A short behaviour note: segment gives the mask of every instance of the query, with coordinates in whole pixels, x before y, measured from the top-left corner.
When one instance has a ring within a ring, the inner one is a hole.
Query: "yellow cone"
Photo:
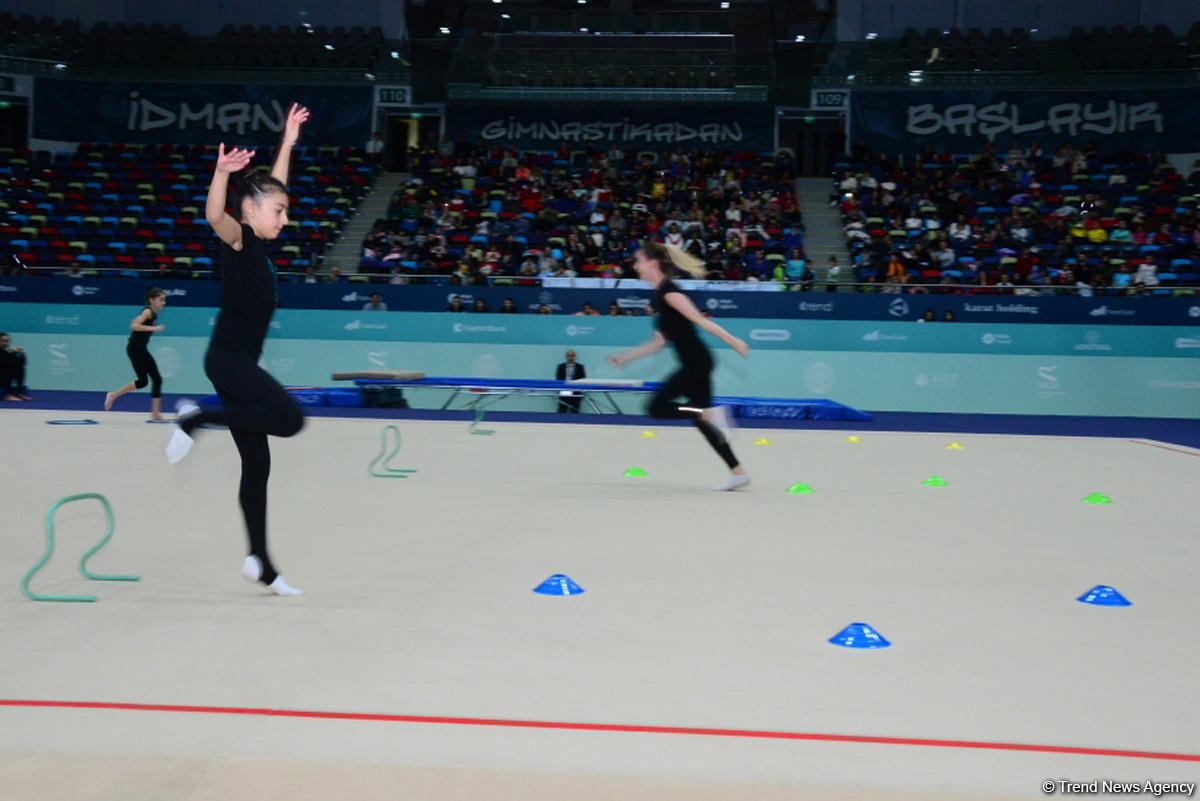
[[[946,447],[946,449],[953,450],[959,450],[964,449],[964,446],[957,442],[950,442]]]
[[[758,438],[754,440],[753,444],[759,446],[767,446],[771,444],[770,440],[764,437],[765,438]]]
[[[655,432],[648,430],[641,432],[641,438],[655,438],[658,436]]]
[[[851,435],[846,438],[845,442],[853,444],[861,443],[861,438],[855,435]]]

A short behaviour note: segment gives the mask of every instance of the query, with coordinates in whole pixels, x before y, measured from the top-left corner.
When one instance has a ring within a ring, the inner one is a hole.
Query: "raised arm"
[[[292,149],[298,140],[301,125],[309,119],[309,110],[297,103],[293,103],[289,110],[285,122],[283,136],[270,175],[286,186],[289,178],[290,157]]]
[[[712,320],[701,313],[687,296],[680,292],[668,292],[664,297],[665,302],[673,307],[694,324],[722,340],[740,355],[745,357],[749,350],[747,343],[731,334]]]
[[[225,208],[229,175],[247,166],[255,151],[234,148],[226,153],[222,142],[218,150],[218,157],[213,179],[210,185],[206,202],[205,214],[206,220],[221,240],[236,250],[241,249],[241,225],[226,213]]]

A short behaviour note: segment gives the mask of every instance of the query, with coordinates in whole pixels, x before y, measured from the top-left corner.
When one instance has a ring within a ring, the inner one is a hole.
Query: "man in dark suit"
[[[586,377],[586,372],[584,366],[576,361],[576,353],[572,350],[567,350],[565,356],[566,361],[558,365],[556,372],[556,380],[567,381],[582,379]],[[559,396],[558,412],[579,413],[582,399],[582,393],[570,392],[563,390]]]

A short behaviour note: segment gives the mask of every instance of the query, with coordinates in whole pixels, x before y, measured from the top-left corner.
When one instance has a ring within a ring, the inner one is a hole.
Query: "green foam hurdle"
[[[407,478],[409,474],[418,472],[414,469],[395,468],[390,466],[391,459],[397,455],[401,446],[400,434],[396,425],[386,425],[381,432],[381,445],[379,453],[368,467],[369,475],[374,477]],[[388,432],[395,432],[395,447],[389,451],[388,446]],[[381,461],[381,466],[376,468]]]
[[[88,570],[86,562],[110,540],[114,530],[114,516],[106,497],[98,493],[84,493],[64,497],[54,502],[49,508],[45,517],[46,549],[42,557],[24,576],[21,583],[21,589],[24,595],[34,601],[95,602],[97,597],[89,595],[45,595],[32,592],[29,588],[29,584],[34,575],[47,563],[53,554],[55,545],[54,532],[54,515],[61,506],[76,501],[92,499],[98,500],[105,512],[107,524],[106,531],[101,539],[81,557],[78,567],[79,571],[84,577],[92,580],[115,581],[138,581],[141,577],[134,575],[110,575],[94,573]]]
[[[482,408],[477,408],[474,420],[469,427],[469,433],[477,435],[491,435],[495,433],[495,430],[478,428],[480,424],[483,420],[485,415],[485,410]]]

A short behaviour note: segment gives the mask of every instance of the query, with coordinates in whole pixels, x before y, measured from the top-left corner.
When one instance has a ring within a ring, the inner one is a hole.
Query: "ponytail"
[[[668,273],[675,271],[685,273],[696,279],[703,279],[708,275],[702,260],[688,253],[678,246],[648,241],[643,244],[643,250],[651,258],[659,262],[660,266]]]

